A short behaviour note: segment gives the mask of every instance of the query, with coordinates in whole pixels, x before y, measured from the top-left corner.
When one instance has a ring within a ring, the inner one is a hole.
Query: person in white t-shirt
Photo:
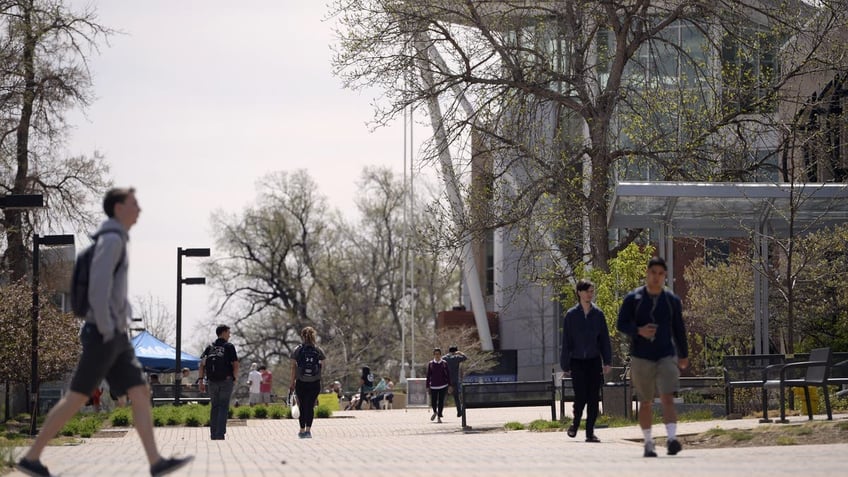
[[[257,363],[252,363],[250,367],[247,383],[249,386],[249,403],[251,406],[262,403],[261,390],[262,374],[258,371],[258,367]]]

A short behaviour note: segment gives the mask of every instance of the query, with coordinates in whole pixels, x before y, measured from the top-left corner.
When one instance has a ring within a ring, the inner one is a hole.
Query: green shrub
[[[259,419],[264,419],[268,417],[268,409],[266,406],[262,405],[257,405],[257,406],[253,408],[253,414],[254,418]]]
[[[269,414],[272,419],[281,419],[286,416],[286,407],[279,404],[271,404],[268,408]]]
[[[315,410],[315,417],[318,418],[327,418],[331,417],[332,413],[331,408],[325,405],[319,405]]]
[[[60,430],[60,434],[64,436],[74,436],[78,435],[85,438],[89,438],[97,432],[102,425],[103,419],[102,415],[98,414],[78,414],[65,424],[65,426]]]
[[[521,430],[525,429],[525,427],[522,423],[515,421],[511,421],[504,424],[504,428],[508,430]]]
[[[201,421],[199,417],[194,415],[190,415],[186,417],[185,421],[185,425],[188,427],[200,427],[201,425]]]
[[[239,419],[250,419],[252,414],[252,411],[250,407],[244,406],[240,406],[242,407],[237,408],[236,415],[237,415]]]
[[[111,414],[110,419],[112,427],[129,427],[132,423],[131,414],[129,409],[125,408],[116,408]]]

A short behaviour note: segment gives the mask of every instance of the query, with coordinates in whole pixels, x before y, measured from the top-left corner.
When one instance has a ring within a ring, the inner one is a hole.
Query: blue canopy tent
[[[137,357],[146,371],[151,372],[162,372],[164,373],[176,371],[175,367],[176,361],[176,352],[175,348],[161,341],[157,338],[144,330],[131,340]],[[181,366],[189,368],[191,370],[197,370],[201,359],[184,352],[181,352]]]

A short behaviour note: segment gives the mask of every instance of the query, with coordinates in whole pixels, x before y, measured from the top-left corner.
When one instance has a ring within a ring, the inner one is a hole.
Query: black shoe
[[[656,459],[657,455],[653,448],[651,448],[645,447],[643,457],[650,458],[652,457]]]
[[[576,437],[578,428],[574,426],[570,426],[567,430],[567,435],[571,438],[572,438]]]
[[[678,440],[674,439],[672,440],[668,440],[666,444],[667,450],[668,455],[675,455],[681,451],[682,447],[681,443]]]
[[[33,461],[21,458],[15,466],[16,469],[28,475],[35,477],[50,477],[51,475],[48,469],[39,460]]]
[[[154,464],[150,466],[150,472],[152,477],[163,476],[181,468],[193,460],[194,456],[190,456],[182,458],[163,458]]]
[[[593,435],[587,435],[585,441],[588,442],[595,443],[599,443],[601,442],[599,438],[597,436]]]

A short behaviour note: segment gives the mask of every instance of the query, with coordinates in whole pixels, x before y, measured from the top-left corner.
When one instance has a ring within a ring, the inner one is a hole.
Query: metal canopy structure
[[[752,240],[756,262],[760,256],[768,256],[768,238],[787,238],[793,235],[803,235],[819,229],[848,221],[848,184],[838,183],[704,183],[682,182],[623,182],[616,185],[607,221],[610,228],[649,228],[658,231],[659,252],[669,263],[669,284],[673,289],[673,237],[689,237],[718,238],[747,237]],[[755,353],[768,353],[768,279],[754,267],[755,318]]]

